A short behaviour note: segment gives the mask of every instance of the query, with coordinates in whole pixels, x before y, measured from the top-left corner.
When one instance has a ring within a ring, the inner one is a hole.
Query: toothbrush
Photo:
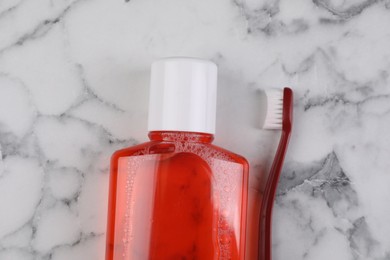
[[[293,98],[293,91],[289,88],[284,88],[283,90],[275,89],[266,91],[267,101],[267,112],[264,124],[262,129],[281,130],[281,137],[270,172],[266,185],[263,197],[260,214],[259,237],[259,260],[272,260],[272,214],[275,196],[280,175],[289,140],[291,132],[292,126]]]

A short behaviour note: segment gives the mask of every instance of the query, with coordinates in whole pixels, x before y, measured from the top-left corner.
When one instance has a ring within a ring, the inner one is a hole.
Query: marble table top
[[[390,260],[390,0],[384,0],[172,0],[162,1],[140,0],[121,1],[85,0],[2,0],[0,7],[0,260],[34,259],[71,260],[104,260],[109,158],[114,150],[147,140],[147,107],[150,64],[154,59],[169,56],[192,56],[214,60],[219,66],[219,84],[216,144],[248,157],[251,165],[250,206],[254,209],[280,133],[260,130],[258,122],[262,107],[258,92],[269,88],[291,86],[295,93],[294,129],[275,204],[273,246],[274,259]]]

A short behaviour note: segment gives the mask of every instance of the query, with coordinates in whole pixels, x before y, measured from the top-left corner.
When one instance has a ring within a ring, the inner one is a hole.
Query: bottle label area
[[[242,247],[242,230],[244,229],[245,215],[243,202],[244,186],[243,165],[226,160],[210,158],[206,161],[194,153],[180,152],[174,153],[132,156],[119,158],[118,165],[115,218],[114,260],[134,259],[240,259]]]

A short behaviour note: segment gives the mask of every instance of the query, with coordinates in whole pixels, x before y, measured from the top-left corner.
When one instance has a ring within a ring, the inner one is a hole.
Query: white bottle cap
[[[217,85],[217,66],[213,62],[195,58],[166,58],[155,61],[152,65],[151,74],[148,131],[180,131],[197,132],[215,134],[216,105]]]

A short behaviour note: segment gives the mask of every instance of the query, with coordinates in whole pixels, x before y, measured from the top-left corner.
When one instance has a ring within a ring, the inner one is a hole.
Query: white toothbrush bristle
[[[281,89],[271,89],[265,91],[267,99],[267,111],[263,126],[263,129],[282,129],[283,115],[283,90]]]

